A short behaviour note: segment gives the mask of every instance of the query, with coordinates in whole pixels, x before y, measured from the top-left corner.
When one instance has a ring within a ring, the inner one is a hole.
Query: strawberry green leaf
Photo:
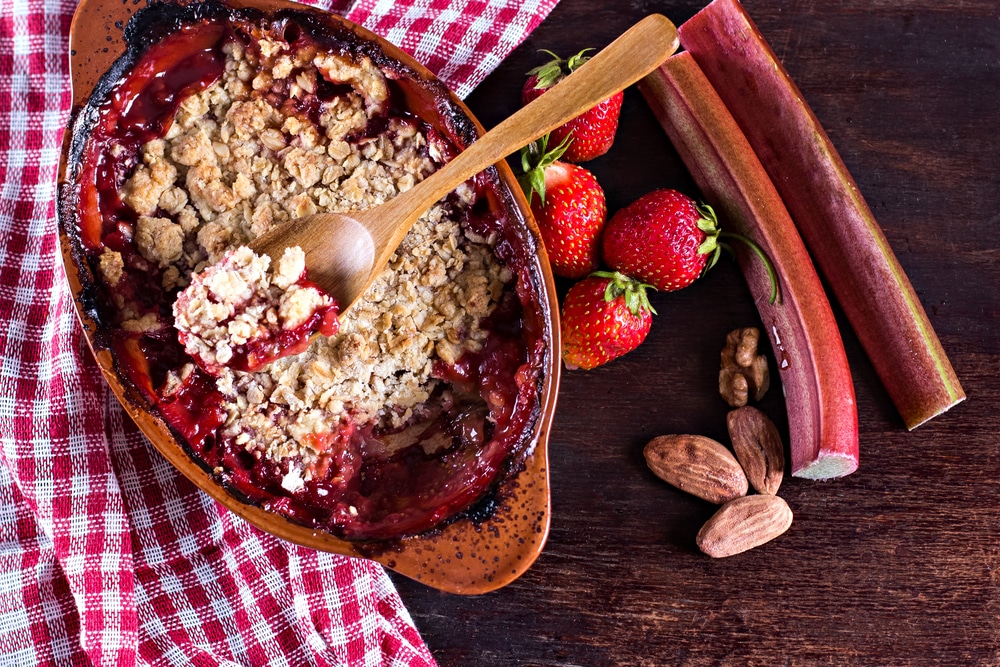
[[[529,74],[536,76],[537,80],[534,88],[537,90],[544,90],[553,86],[563,75],[561,66],[558,63],[552,62],[529,71]]]
[[[561,143],[551,150],[547,149],[550,135],[546,134],[538,140],[522,148],[520,155],[523,174],[517,177],[518,182],[530,204],[534,193],[539,195],[541,204],[545,205],[545,169],[557,161],[565,152],[572,141],[572,135],[567,136]]]
[[[696,224],[699,229],[709,235],[713,235],[719,231],[718,222],[717,217],[712,207],[706,204],[698,204],[697,209],[701,217]]]
[[[707,254],[711,253],[712,255],[702,273],[702,275],[715,265],[717,261],[719,253],[719,248],[718,237],[720,232],[716,215],[712,207],[706,204],[698,204],[697,209],[701,217],[697,220],[696,225],[706,236],[705,240],[701,243],[697,251],[700,254]]]
[[[716,248],[709,259],[703,271],[703,274],[706,273],[714,267],[718,261],[720,255],[720,251],[723,246],[721,244],[717,244]]]
[[[590,57],[584,54],[595,49],[591,48],[587,48],[572,56],[567,60],[566,65],[569,74],[571,73],[590,59]]]
[[[551,51],[542,49],[540,53],[546,53],[553,59],[528,71],[527,75],[536,77],[535,90],[544,90],[551,87],[565,76],[571,73],[590,58],[584,54],[595,49],[585,49],[577,54],[565,60]]]
[[[708,236],[699,246],[697,252],[699,254],[706,254],[714,252],[718,248],[717,236]]]
[[[591,277],[605,278],[609,281],[605,289],[604,298],[609,303],[620,296],[624,298],[627,307],[633,315],[638,315],[645,310],[656,316],[657,313],[648,300],[647,289],[656,289],[650,285],[640,282],[617,271],[597,271],[590,273]]]

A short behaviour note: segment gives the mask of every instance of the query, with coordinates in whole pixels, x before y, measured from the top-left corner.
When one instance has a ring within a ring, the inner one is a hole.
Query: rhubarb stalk
[[[708,202],[715,208],[724,227],[751,239],[771,259],[779,284],[779,298],[770,303],[771,284],[765,265],[743,244],[736,244],[737,259],[753,295],[774,353],[785,394],[793,475],[822,480],[849,474],[857,468],[859,451],[857,414],[853,384],[839,330],[816,270],[780,196],[726,106],[688,53],[676,54],[641,82],[639,87]]]
[[[678,29],[682,46],[690,53],[732,113],[771,178],[908,429],[912,429],[961,402],[966,396],[913,288],[844,163],[810,107],[738,0],[715,0]]]

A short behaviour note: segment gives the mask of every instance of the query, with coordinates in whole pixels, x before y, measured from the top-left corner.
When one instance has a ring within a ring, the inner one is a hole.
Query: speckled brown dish
[[[552,276],[529,209],[510,170],[502,163],[495,167],[502,201],[511,221],[521,229],[528,244],[538,247],[528,268],[543,322],[546,347],[538,390],[539,413],[525,437],[534,449],[519,472],[510,473],[495,492],[497,510],[487,519],[464,517],[431,531],[385,543],[355,542],[300,525],[240,499],[228,491],[180,444],[163,420],[138,397],[134,385],[119,375],[112,354],[101,339],[86,287],[94,282],[89,268],[80,258],[73,192],[73,132],[67,132],[61,175],[60,223],[64,262],[83,327],[103,373],[120,402],[155,446],[177,469],[217,501],[260,528],[279,537],[309,547],[354,556],[373,558],[396,571],[435,588],[461,594],[483,593],[502,587],[522,574],[540,554],[549,531],[550,505],[546,448],[559,382],[558,310]],[[120,0],[82,0],[71,28],[71,68],[75,112],[81,111],[101,79],[126,49],[122,31],[137,6]],[[414,72],[418,85],[407,86],[407,105],[433,126],[467,127],[469,132],[480,134],[484,131],[461,101],[452,95],[442,96],[442,87],[428,71],[399,50],[364,29],[329,14],[281,1],[246,0],[231,4],[271,12],[281,8],[301,9],[342,25],[363,40],[374,42],[385,56]]]

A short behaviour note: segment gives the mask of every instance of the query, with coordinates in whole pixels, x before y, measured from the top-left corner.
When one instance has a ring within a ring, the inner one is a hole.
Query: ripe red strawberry
[[[698,206],[690,197],[673,190],[662,189],[648,193],[616,213],[608,223],[603,236],[603,254],[605,262],[613,269],[627,274],[664,291],[674,291],[689,285],[717,260],[720,248],[718,227],[714,212],[707,206]]]
[[[521,156],[524,173],[519,180],[529,201],[555,274],[566,278],[582,278],[596,269],[600,261],[600,236],[606,221],[606,202],[604,192],[592,173],[582,167],[558,160],[566,147],[565,143],[549,151],[547,136],[522,150]]]
[[[623,93],[619,92],[579,116],[556,129],[552,133],[552,144],[560,144],[568,137],[572,136],[572,142],[562,158],[567,161],[576,163],[590,160],[607,153],[613,144],[618,124],[623,97]],[[583,54],[592,49],[587,49],[565,60],[550,51],[543,51],[553,57],[552,61],[528,71],[529,77],[522,90],[522,104],[526,104],[539,96],[590,58]]]
[[[568,369],[580,368],[588,370],[608,362],[633,350],[644,341],[651,327],[652,316],[655,312],[649,303],[646,293],[647,286],[617,272],[596,272],[570,288],[564,300],[561,319],[562,357]]]

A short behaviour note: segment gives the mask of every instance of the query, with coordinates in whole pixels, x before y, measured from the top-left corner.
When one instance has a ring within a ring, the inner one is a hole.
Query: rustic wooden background
[[[728,329],[759,323],[756,311],[736,266],[724,261],[709,276],[682,292],[652,296],[659,315],[644,346],[601,370],[565,372],[550,446],[554,509],[550,542],[532,570],[506,588],[477,598],[446,595],[393,575],[405,602],[441,666],[770,665],[1000,665],[1000,403],[1000,145],[1000,11],[996,0],[745,0],[746,7],[791,73],[841,152],[915,287],[968,393],[968,401],[914,432],[906,432],[846,321],[839,315],[858,397],[862,456],[859,473],[827,484],[787,478],[781,492],[796,514],[791,531],[762,549],[714,562],[696,549],[693,538],[714,507],[666,486],[646,469],[640,450],[656,434],[695,432],[725,440],[725,405],[715,393],[718,353]],[[516,109],[525,71],[542,61],[541,47],[567,56],[584,47],[602,47],[646,13],[662,12],[679,24],[700,8],[701,2],[661,0],[562,0],[544,24],[470,97],[470,105],[488,128]],[[637,91],[627,91],[618,141],[610,153],[588,165],[604,186],[611,212],[656,187],[673,187],[696,193],[679,160]],[[785,430],[784,403],[776,385],[761,406]]]

